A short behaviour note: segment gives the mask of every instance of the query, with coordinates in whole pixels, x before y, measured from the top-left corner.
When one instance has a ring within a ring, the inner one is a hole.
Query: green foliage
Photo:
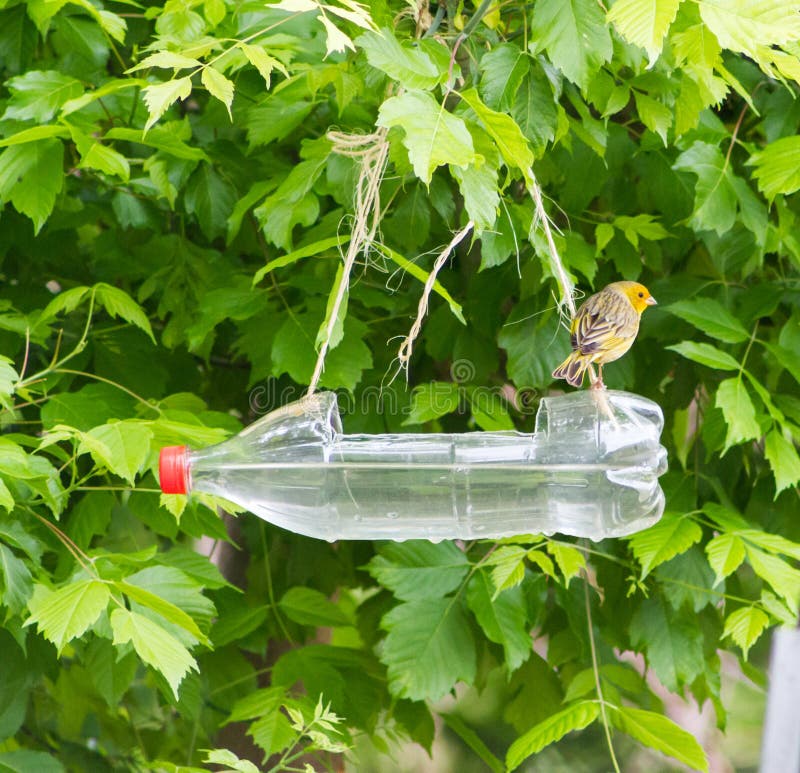
[[[666,689],[712,703],[724,726],[718,650],[728,649],[762,667],[764,634],[775,624],[794,624],[800,607],[800,531],[796,523],[800,430],[800,198],[800,8],[796,2],[640,0],[538,0],[534,3],[410,6],[402,2],[158,3],[125,11],[83,1],[0,4],[0,61],[5,87],[0,125],[0,205],[3,214],[0,346],[0,646],[7,661],[0,677],[0,767],[18,770],[294,769],[311,756],[333,768],[344,753],[359,767],[357,737],[390,755],[408,741],[433,749],[432,704],[464,684],[488,690],[496,671],[507,695],[495,734],[473,726],[456,709],[442,721],[490,769],[512,768],[573,732],[597,724],[701,771],[708,766],[697,742],[668,719],[644,679],[614,653],[636,651]],[[569,347],[555,307],[557,268],[534,201],[540,191],[566,273],[587,293],[620,278],[642,280],[657,298],[630,353],[603,373],[609,385],[641,393],[663,406],[671,471],[664,479],[668,514],[642,534],[592,545],[536,535],[478,543],[320,544],[241,514],[230,533],[216,498],[159,495],[157,450],[169,444],[211,445],[302,392],[312,376],[320,346],[332,331],[320,386],[349,393],[345,427],[352,432],[531,430],[537,395],[561,387],[550,375]],[[350,245],[359,202],[372,189],[379,203],[366,217],[367,241],[347,285],[341,258]],[[405,384],[398,378],[397,346],[419,311],[423,287],[430,291]],[[259,751],[248,759],[220,741],[226,724],[248,736]],[[434,277],[434,258],[470,220],[474,226]],[[216,542],[213,561],[193,550],[200,539]],[[360,179],[371,158],[378,173]]]

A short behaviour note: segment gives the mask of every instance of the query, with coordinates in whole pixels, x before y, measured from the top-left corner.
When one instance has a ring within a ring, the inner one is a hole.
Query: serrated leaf
[[[249,760],[243,760],[231,751],[227,749],[208,750],[205,760],[206,763],[225,766],[226,770],[238,773],[259,773],[259,768]]]
[[[705,548],[709,563],[716,575],[715,585],[736,570],[745,558],[745,548],[742,539],[735,534],[725,533],[713,538]]]
[[[569,733],[586,727],[595,721],[599,715],[599,703],[588,701],[584,701],[572,705],[554,714],[524,733],[511,744],[506,756],[506,766],[509,771],[516,769],[527,758],[559,740]]]
[[[348,243],[350,239],[350,235],[342,235],[317,241],[292,251],[278,258],[271,260],[255,273],[252,282],[253,287],[263,280],[266,275],[276,269],[291,265],[301,259],[329,252]]]
[[[663,714],[624,706],[613,708],[610,713],[614,725],[646,746],[657,750],[685,764],[693,770],[708,773],[708,763],[705,753],[695,737]]]
[[[762,579],[770,585],[777,595],[784,599],[796,615],[800,606],[800,571],[794,568],[777,556],[771,555],[747,544],[746,550],[748,559],[755,573]]]
[[[458,681],[472,682],[476,673],[476,649],[468,621],[457,599],[445,598],[413,601],[400,604],[383,617],[381,625],[388,633],[382,649],[381,660],[387,667],[390,693],[396,697],[414,700],[438,700],[448,693]]]
[[[205,66],[201,73],[201,81],[211,95],[223,103],[228,111],[229,116],[232,121],[231,106],[234,95],[235,88],[233,83],[221,73],[212,66]]]
[[[343,613],[341,609],[320,592],[314,589],[297,586],[288,589],[278,603],[278,607],[288,618],[302,625],[322,627],[351,625],[352,621]]]
[[[42,123],[50,120],[64,103],[81,95],[84,91],[79,80],[57,71],[44,71],[32,70],[7,81],[6,85],[12,96],[1,119],[23,121],[30,120]]]
[[[70,134],[69,130],[63,126],[52,124],[38,126],[23,130],[1,140],[0,141],[0,147],[7,147],[13,145],[23,144],[43,139],[54,138],[68,138]]]
[[[649,666],[653,668],[660,681],[671,691],[676,691],[680,685],[691,683],[704,669],[703,636],[693,617],[677,616],[661,596],[643,600],[630,622],[630,635],[633,646],[645,652]]]
[[[666,307],[669,312],[683,319],[711,337],[727,343],[739,343],[748,339],[749,335],[739,320],[730,313],[721,303],[709,298],[696,298],[677,302]]]
[[[359,47],[365,51],[369,64],[385,73],[394,80],[398,81],[407,89],[419,89],[430,90],[447,78],[447,69],[442,70],[426,51],[414,45],[403,45],[388,28],[379,33],[368,32],[358,37],[355,41]]]
[[[675,18],[682,0],[616,0],[607,15],[608,22],[614,24],[621,35],[628,41],[645,49],[648,55],[650,67],[654,65],[661,52],[665,35]]]
[[[149,116],[143,131],[144,135],[152,127],[173,103],[179,99],[185,99],[190,95],[192,88],[190,76],[180,78],[148,86],[142,92],[142,96],[149,112]]]
[[[128,161],[120,152],[95,140],[84,149],[80,149],[81,157],[79,168],[85,168],[96,169],[110,175],[118,177],[125,182],[129,181],[130,173],[130,166]]]
[[[532,640],[527,622],[526,607],[521,587],[515,587],[504,591],[495,597],[493,584],[487,572],[479,569],[473,576],[467,586],[467,602],[487,638],[491,641],[502,646],[505,654],[505,665],[509,674],[519,668],[530,654],[532,647]]]
[[[672,125],[674,113],[667,105],[645,94],[635,91],[634,95],[637,111],[642,122],[648,129],[660,137],[665,148],[667,144],[667,132]]]
[[[719,370],[738,370],[740,366],[738,362],[730,355],[709,344],[701,343],[696,343],[689,341],[684,341],[666,348],[676,352],[686,358],[711,368]]]
[[[501,591],[519,585],[525,577],[525,560],[527,553],[526,549],[516,545],[501,545],[487,558],[487,565],[492,567],[492,579],[495,589],[495,596]]]
[[[722,638],[730,636],[735,643],[742,649],[743,655],[746,661],[749,650],[761,635],[769,623],[769,617],[760,609],[754,606],[749,606],[738,609],[726,617]]]
[[[344,321],[347,315],[349,292],[345,287],[337,309],[336,303],[342,283],[349,280],[344,274],[342,262],[337,267],[337,272],[328,297],[325,317],[319,327],[315,341],[315,347],[318,351],[323,344],[327,343],[328,349],[333,350],[341,341],[344,334]],[[336,319],[332,317],[336,307]]]
[[[556,578],[555,568],[551,559],[542,551],[538,549],[532,549],[527,552],[526,555],[527,560],[539,566],[546,575],[551,577]]]
[[[736,532],[741,538],[771,553],[779,553],[800,561],[800,543],[794,542],[778,534],[771,533],[749,528],[743,528]]]
[[[321,22],[326,31],[326,56],[335,53],[344,53],[346,49],[356,51],[355,46],[350,37],[343,32],[324,14],[317,15],[317,20]]]
[[[752,154],[746,164],[754,166],[753,177],[757,182],[759,189],[770,201],[780,194],[788,195],[800,189],[800,136],[792,136],[778,139],[772,142],[763,149]]]
[[[110,621],[115,645],[131,643],[142,661],[154,668],[164,676],[171,688],[176,699],[178,699],[178,688],[185,675],[191,670],[198,670],[196,661],[182,644],[162,627],[142,615],[123,608],[116,608],[111,614]]]
[[[39,232],[53,210],[57,196],[61,191],[64,183],[63,164],[63,143],[56,139],[44,139],[8,147],[0,156],[0,198],[4,202],[10,201],[18,212],[27,216],[33,221],[35,233]]]
[[[378,555],[374,556],[367,566],[368,571],[377,581],[390,590],[400,599],[409,601],[436,598],[445,595],[459,586],[469,568],[469,563],[464,553],[451,542],[432,543],[422,540],[414,540],[401,543],[388,543],[380,547]]]
[[[150,450],[150,442],[153,436],[150,428],[138,420],[127,420],[110,423],[93,428],[83,435],[78,453],[90,453],[97,464],[120,476],[132,484],[137,473],[142,469]]]
[[[489,109],[480,99],[478,93],[475,89],[469,89],[460,93],[461,97],[475,113],[496,145],[504,161],[509,168],[518,168],[523,174],[527,182],[530,175],[530,171],[534,158],[527,140],[519,127],[511,116]]]
[[[154,344],[155,340],[150,323],[142,307],[125,292],[120,289],[104,283],[98,283],[94,288],[96,301],[103,306],[109,315],[115,318],[120,318],[134,325],[147,334]]]
[[[536,51],[544,49],[552,61],[564,74],[567,78],[585,89],[594,73],[611,58],[613,51],[611,38],[601,7],[592,0],[539,0],[533,17],[530,36]]]
[[[241,43],[240,47],[249,61],[258,71],[265,81],[266,86],[269,90],[273,70],[277,70],[288,77],[288,73],[282,62],[271,56],[262,48],[258,46],[245,43]]]
[[[0,576],[2,580],[0,587],[0,602],[7,607],[10,612],[16,615],[20,614],[24,608],[33,590],[33,582],[31,573],[24,561],[15,555],[11,549],[0,541]],[[6,488],[4,483],[1,488]]]
[[[689,518],[671,515],[666,515],[659,522],[629,538],[629,545],[634,555],[641,565],[641,579],[645,578],[655,567],[686,551],[702,538],[702,528]]]
[[[146,145],[176,158],[194,161],[209,159],[201,148],[189,146],[178,137],[173,130],[163,127],[155,127],[146,133],[140,130],[117,127],[110,130],[104,135],[104,139],[109,140],[116,139]]]
[[[715,405],[722,410],[728,428],[723,453],[728,450],[731,446],[759,438],[761,434],[760,426],[756,418],[755,409],[743,381],[739,378],[729,378],[720,383],[716,395]]]
[[[80,636],[95,623],[107,606],[111,596],[108,584],[91,579],[74,582],[53,591],[38,585],[39,590],[28,603],[32,613],[24,625],[37,624],[37,630],[55,645],[59,654],[72,639]]]
[[[433,172],[437,167],[446,164],[465,167],[474,162],[475,156],[472,138],[462,119],[449,112],[427,92],[415,90],[387,99],[380,108],[376,125],[390,128],[398,125],[404,132],[403,145],[407,148],[415,173],[427,186],[430,182]]]
[[[198,68],[202,67],[201,62],[197,59],[172,51],[162,50],[148,56],[136,65],[125,72],[130,73],[152,67],[168,69],[179,69]]]
[[[776,496],[785,489],[797,486],[800,481],[800,457],[794,443],[787,439],[779,429],[774,428],[765,435],[765,456],[769,463],[775,478]]]
[[[146,589],[125,581],[114,583],[119,591],[138,603],[154,611],[170,622],[183,628],[190,633],[195,640],[207,643],[208,639],[198,627],[194,620],[184,611],[174,604]]]
[[[500,202],[500,197],[498,191],[498,170],[484,163],[479,166],[471,165],[464,169],[454,166],[449,169],[457,181],[464,200],[464,206],[470,218],[475,224],[475,232],[478,236],[484,231],[491,228],[497,220],[497,213]]]
[[[484,54],[480,61],[481,77],[479,88],[482,98],[491,109],[508,112],[514,103],[523,80],[530,69],[531,61],[527,53],[513,44],[501,44]]]
[[[582,570],[586,568],[586,562],[583,554],[576,548],[551,541],[547,542],[547,550],[553,557],[559,569],[564,577],[564,584],[568,586],[572,578],[578,576]]]

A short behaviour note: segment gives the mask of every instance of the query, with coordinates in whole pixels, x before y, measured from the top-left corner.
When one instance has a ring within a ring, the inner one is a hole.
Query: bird
[[[619,358],[629,350],[638,333],[641,314],[646,308],[658,304],[645,285],[632,281],[618,281],[610,284],[597,293],[592,295],[580,306],[570,326],[572,353],[552,373],[553,378],[566,380],[573,387],[581,387],[585,370],[593,363],[598,365],[599,375],[591,384],[591,389],[605,389],[602,379],[602,366]]]

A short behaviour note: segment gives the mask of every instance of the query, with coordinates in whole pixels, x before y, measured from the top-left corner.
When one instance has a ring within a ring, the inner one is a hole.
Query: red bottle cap
[[[172,446],[162,448],[160,452],[159,465],[159,474],[161,490],[166,494],[187,494],[187,446]]]

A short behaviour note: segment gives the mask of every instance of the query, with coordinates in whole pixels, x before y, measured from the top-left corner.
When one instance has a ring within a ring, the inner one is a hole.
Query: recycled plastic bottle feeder
[[[329,392],[316,393],[272,412],[224,443],[194,451],[181,446],[163,448],[160,457],[160,480],[163,493],[200,492],[220,496],[243,507],[267,521],[297,533],[328,540],[351,539],[428,540],[495,538],[531,533],[561,533],[595,540],[626,535],[653,525],[664,512],[664,496],[657,479],[667,470],[666,451],[659,443],[664,419],[657,403],[627,392],[590,390],[541,399],[533,433],[506,431],[447,434],[343,434],[336,396]]]

